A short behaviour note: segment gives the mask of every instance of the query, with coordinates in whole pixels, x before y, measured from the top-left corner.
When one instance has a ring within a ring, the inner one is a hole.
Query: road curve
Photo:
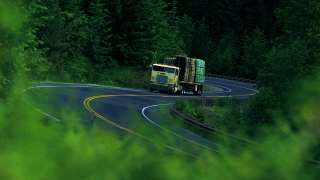
[[[200,157],[203,151],[210,151],[217,153],[221,151],[221,147],[214,143],[206,140],[178,126],[170,120],[171,116],[166,111],[171,103],[178,99],[197,99],[215,97],[221,98],[227,96],[236,96],[240,98],[247,98],[258,92],[258,89],[253,87],[253,84],[249,84],[222,79],[206,77],[205,84],[221,87],[224,91],[210,92],[203,92],[202,96],[197,96],[188,91],[186,95],[173,95],[157,92],[150,92],[146,90],[142,90],[112,87],[87,84],[58,83],[50,82],[44,82],[24,90],[35,100],[27,103],[32,106],[40,112],[55,120],[69,122],[66,117],[77,117],[83,125],[89,126],[92,121],[102,130],[111,131],[119,137],[123,137],[129,134],[133,134],[142,139],[147,143],[159,143],[163,144],[168,152],[177,151],[190,157],[195,158]]]

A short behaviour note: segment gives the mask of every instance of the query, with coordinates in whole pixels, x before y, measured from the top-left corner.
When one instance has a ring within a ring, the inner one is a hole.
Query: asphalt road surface
[[[111,132],[121,138],[130,134],[142,139],[146,144],[151,143],[159,143],[164,145],[169,153],[175,151],[193,158],[199,158],[203,151],[211,151],[218,154],[222,149],[222,147],[182,128],[172,121],[171,116],[167,111],[171,103],[178,99],[196,99],[216,97],[221,98],[227,96],[232,96],[236,95],[239,98],[247,98],[258,92],[258,89],[253,87],[253,84],[249,84],[222,79],[206,77],[205,84],[215,86],[223,89],[223,91],[203,92],[202,96],[194,95],[191,91],[184,95],[161,93],[157,91],[151,92],[147,90],[141,90],[94,85],[45,82],[25,90],[35,101],[27,103],[45,115],[57,121],[72,123],[72,119],[78,119],[81,124],[90,127],[92,122],[102,130]]]

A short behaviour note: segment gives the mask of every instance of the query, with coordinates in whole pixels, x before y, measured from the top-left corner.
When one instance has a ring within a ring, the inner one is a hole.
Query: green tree
[[[264,86],[271,87],[277,97],[281,98],[280,97],[291,89],[299,88],[295,81],[298,78],[304,78],[306,79],[312,77],[313,74],[318,68],[312,65],[307,64],[308,60],[306,55],[309,51],[305,42],[298,39],[285,49],[282,49],[281,46],[277,48],[273,47],[269,54],[267,56],[267,62],[263,63],[263,67],[258,73],[258,79],[259,81],[258,86],[260,87]]]
[[[37,3],[41,6],[45,7],[44,11],[34,14],[34,18],[41,17],[47,17],[41,23],[43,24],[39,26],[37,31],[36,35],[39,40],[43,42],[36,48],[46,51],[44,55],[48,62],[52,64],[50,71],[55,71],[62,72],[64,68],[64,64],[67,58],[67,53],[64,52],[69,44],[63,41],[63,37],[65,25],[65,21],[62,15],[61,9],[59,5],[59,0],[46,0],[44,1],[40,1]]]
[[[126,36],[126,31],[124,28],[124,24],[129,15],[130,14],[125,14],[127,13],[126,6],[127,8],[126,3],[129,1],[123,2],[119,0],[103,0],[100,2],[108,7],[109,14],[106,18],[106,20],[110,22],[109,27],[112,27],[110,31],[109,31],[112,35],[109,39],[108,41],[112,44],[112,48],[110,51],[110,56],[114,59],[118,61],[119,65],[124,64],[124,62],[128,60],[128,58],[124,52],[127,45]]]
[[[320,35],[319,31],[320,25],[320,2],[316,1],[307,1],[300,0],[296,1],[281,1],[281,5],[279,9],[278,7],[275,12],[277,18],[279,22],[283,24],[282,30],[285,34],[275,39],[277,47],[282,44],[283,47],[290,46],[293,42],[298,40],[303,42],[307,46],[306,61],[305,65],[319,67],[320,39]]]
[[[266,3],[262,0],[244,0],[242,6],[243,9],[238,9],[238,15],[239,13],[241,19],[243,19],[243,23],[245,24],[245,28],[247,29],[248,33],[253,33],[254,29],[257,27],[258,27],[263,30],[266,28],[267,19],[269,18],[266,13]]]
[[[205,18],[201,18],[203,19],[197,23],[197,25],[196,29],[194,33],[192,45],[192,56],[195,57],[208,61],[210,60],[213,53],[213,44],[211,38],[209,37],[208,28],[205,23]]]
[[[63,0],[60,4],[62,15],[65,20],[65,26],[63,36],[63,41],[68,44],[67,48],[65,52],[68,54],[65,62],[64,63],[64,71],[68,72],[71,78],[76,82],[85,82],[88,80],[91,71],[90,66],[89,58],[85,56],[85,52],[84,49],[87,42],[89,38],[88,35],[87,20],[88,19],[85,13],[81,9],[81,1],[77,0]]]
[[[219,41],[223,36],[225,34],[231,33],[233,29],[235,32],[235,34],[239,35],[243,32],[244,26],[243,19],[240,18],[239,12],[243,11],[243,7],[240,6],[243,0],[234,0],[218,1],[202,0],[201,3],[201,8],[203,12],[203,16],[206,20],[206,23],[209,27],[209,32],[210,36],[214,43],[215,42],[219,42]]]
[[[276,112],[284,115],[285,119],[289,121],[294,129],[293,121],[288,114],[288,109],[292,104],[292,98],[288,96],[288,92],[291,97],[294,90],[301,89],[299,80],[310,82],[315,81],[314,74],[319,71],[319,34],[319,11],[320,3],[315,1],[300,1],[282,1],[281,5],[275,12],[277,19],[276,26],[282,26],[282,32],[279,37],[275,38],[275,44],[266,56],[266,61],[262,64],[258,73],[258,85],[260,92],[256,95],[247,112],[244,112],[243,121],[248,130],[247,133],[253,135],[257,133],[259,128],[264,124],[271,125],[275,123],[272,113]],[[264,48],[260,47],[261,50],[265,51]]]
[[[262,134],[261,127],[263,127],[270,126],[275,124],[274,117],[274,113],[276,113],[279,107],[279,104],[275,95],[274,91],[269,87],[263,87],[259,89],[259,91],[251,101],[248,108],[246,109],[238,120],[240,126],[242,126],[246,134],[252,137],[257,135],[261,135]]]
[[[86,57],[90,58],[91,64],[92,69],[96,75],[100,75],[105,72],[111,69],[117,68],[117,62],[109,56],[109,52],[112,48],[111,43],[107,40],[113,35],[108,32],[112,29],[107,25],[111,22],[105,20],[108,15],[108,9],[103,8],[103,4],[100,4],[100,0],[95,0],[92,2],[90,2],[89,11],[88,9],[89,14],[87,28],[88,26],[89,40],[87,44],[88,47],[86,53]]]
[[[161,1],[157,0],[144,0],[142,1],[130,3],[131,7],[127,7],[127,11],[131,12],[130,18],[124,25],[126,32],[127,36],[126,41],[128,43],[126,48],[124,52],[131,61],[129,64],[141,65],[143,66],[151,63],[152,59],[153,52],[155,52],[156,48],[155,44],[157,40],[156,38],[157,16],[159,15],[156,11],[157,7]]]
[[[320,23],[318,21],[320,17],[319,14],[319,9],[320,3],[317,1],[311,0],[313,1],[305,1],[301,0],[295,1],[288,1],[282,0],[279,8],[275,9],[275,14],[279,22],[283,23],[283,27],[282,30],[285,34],[277,39],[278,43],[282,43],[284,45],[289,44],[294,41],[298,38],[309,43],[317,43],[319,39],[319,33],[318,28]]]
[[[189,17],[185,14],[180,18],[179,16],[178,19],[179,37],[182,37],[183,41],[183,43],[181,47],[185,54],[190,55],[192,50],[192,44],[194,28],[194,23],[192,23],[191,17]]]
[[[47,68],[43,55],[44,51],[36,49],[41,42],[37,39],[35,35],[37,28],[41,23],[43,17],[34,18],[33,14],[38,14],[43,11],[45,7],[38,5],[36,0],[22,1],[24,2],[1,1],[0,4],[0,78],[0,101],[8,104],[12,104],[14,100],[12,95],[17,92],[13,90],[17,90],[22,91],[22,88],[27,88],[30,84],[32,79],[38,79]],[[24,78],[22,82],[18,81],[20,78]],[[13,87],[19,85],[18,89]]]
[[[320,35],[319,31],[320,27],[320,17],[319,15],[320,3],[316,1],[304,1],[300,0],[298,1],[283,1],[280,7],[275,12],[279,22],[284,24],[283,30],[284,32],[282,36],[276,38],[276,44],[272,49],[267,57],[267,60],[260,72],[258,73],[259,87],[266,86],[272,88],[276,95],[280,97],[289,90],[292,89],[297,88],[296,79],[303,78],[307,79],[313,76],[315,72],[319,72],[320,62],[319,56],[320,40]]]
[[[153,62],[162,62],[160,61],[164,59],[164,57],[169,56],[178,52],[179,42],[176,42],[178,34],[178,29],[176,26],[177,21],[174,17],[175,11],[176,8],[174,3],[172,9],[166,10],[170,4],[162,1],[159,1],[154,13],[158,15],[154,18],[156,34],[155,36],[156,38],[155,44],[154,42]]]
[[[240,74],[244,77],[250,79],[256,79],[258,71],[266,60],[267,48],[267,43],[268,43],[264,36],[262,31],[257,27],[252,34],[252,37],[246,36],[244,41],[243,48],[243,55],[241,58],[241,62],[242,62],[241,66],[238,67],[239,69]]]
[[[168,55],[177,49],[177,45],[175,41],[177,38],[176,31],[172,17],[173,10],[168,9],[168,4],[160,0],[146,0],[140,1],[130,0],[128,1],[120,2],[115,2],[111,5],[118,10],[114,10],[120,17],[112,16],[112,19],[118,19],[115,31],[118,34],[111,40],[115,42],[117,41],[121,43],[114,52],[120,65],[137,65],[144,66],[150,64],[155,59],[163,59],[163,56]]]
[[[222,74],[231,76],[237,73],[237,61],[239,54],[239,49],[238,51],[237,44],[238,38],[234,31],[233,31],[229,34],[224,35],[222,39],[221,39],[217,48],[213,54],[211,59],[213,59],[209,62],[208,67],[210,68],[212,73]]]

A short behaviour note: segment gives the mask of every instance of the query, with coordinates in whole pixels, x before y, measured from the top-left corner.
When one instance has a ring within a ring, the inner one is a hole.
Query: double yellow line
[[[96,112],[91,108],[89,104],[91,100],[99,98],[113,97],[120,96],[156,96],[154,95],[102,95],[100,96],[95,96],[87,98],[84,102],[84,106],[92,113],[99,118],[119,128],[136,135],[143,138],[151,141],[157,143],[157,142],[149,138],[137,133],[130,130],[115,123],[105,118]],[[164,146],[173,150],[175,150],[184,154],[200,159],[203,159],[201,158],[196,156],[185,152],[172,147],[165,144],[163,144]],[[163,97],[173,97],[171,96],[160,96]]]
[[[93,96],[86,99],[85,98],[84,105],[91,113],[92,113],[99,118],[105,121],[110,124],[115,126],[130,133],[134,134],[138,136],[151,141],[157,143],[157,142],[147,137],[132,131],[131,130],[121,126],[107,119],[96,112],[90,107],[90,101],[95,100],[93,99],[102,98],[115,97],[124,96],[122,97],[129,96],[131,97],[136,96],[144,97],[148,96],[167,97],[171,98],[174,97],[184,97],[182,96],[175,96],[157,95],[138,95],[128,94],[126,95],[107,95]],[[167,145],[166,144],[162,144],[166,147],[171,149],[182,153],[196,158],[205,160],[199,157],[185,152]],[[212,82],[229,85],[232,86],[243,88],[257,92],[256,90],[244,87],[223,83],[213,81],[209,81]],[[254,95],[255,93],[252,94],[240,95],[237,96],[243,96]],[[190,98],[199,98],[199,96],[190,96],[192,97],[187,97]],[[200,96],[203,97],[214,97],[212,96]],[[224,96],[214,96],[217,97],[226,97]]]

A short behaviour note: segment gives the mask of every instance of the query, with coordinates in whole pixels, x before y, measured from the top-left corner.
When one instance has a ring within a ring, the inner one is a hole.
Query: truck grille
[[[155,81],[162,83],[167,83],[168,80],[168,76],[157,75],[157,80]]]

